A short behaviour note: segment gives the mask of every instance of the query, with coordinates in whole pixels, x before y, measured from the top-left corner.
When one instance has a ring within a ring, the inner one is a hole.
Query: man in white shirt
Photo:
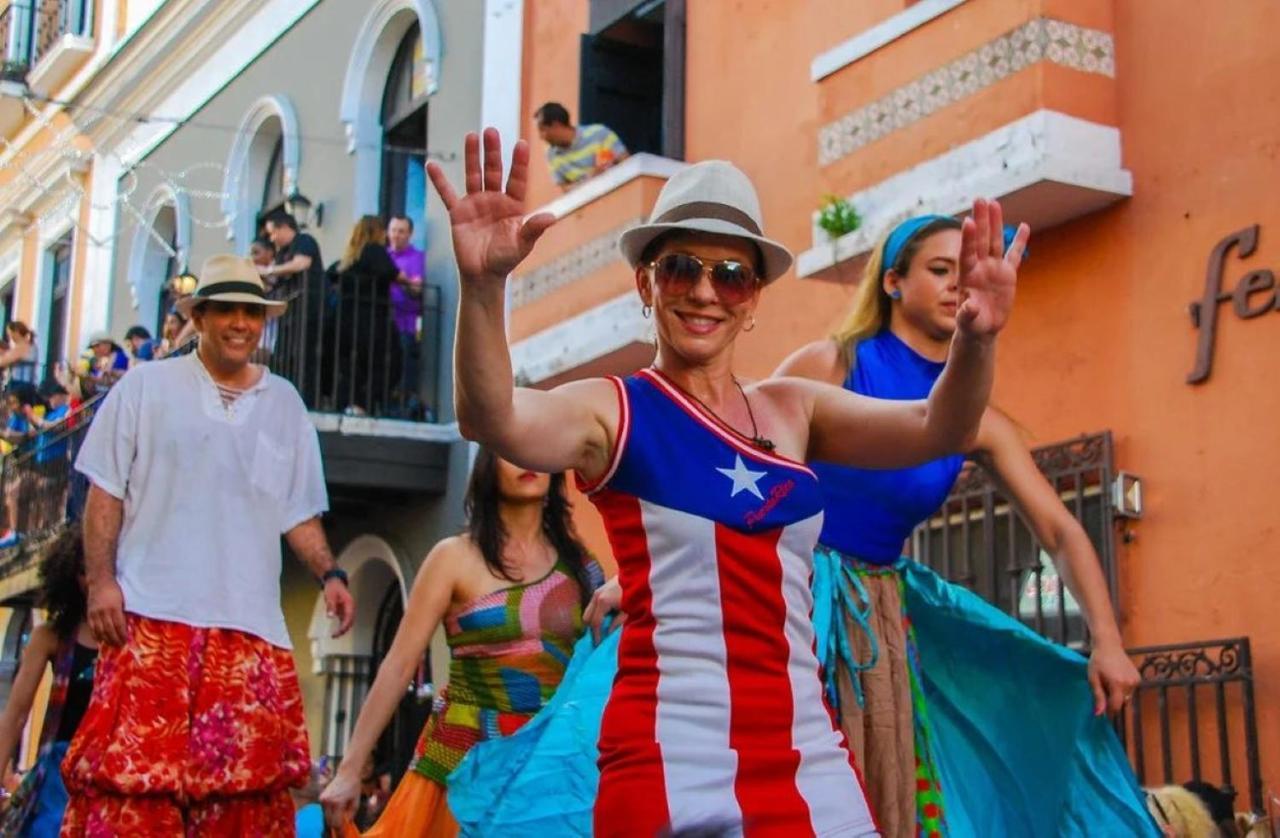
[[[99,407],[75,465],[92,482],[84,522],[89,625],[101,645],[93,697],[63,765],[70,796],[62,834],[291,835],[294,813],[288,789],[305,784],[311,767],[301,697],[280,602],[281,535],[322,584],[329,615],[340,620],[335,636],[348,630],[354,618],[353,602],[318,518],[328,507],[317,434],[293,385],[250,362],[267,317],[280,314],[286,303],[269,300],[253,263],[230,255],[206,260],[196,293],[182,303],[200,335],[199,349],[187,356],[137,367],[122,378]]]

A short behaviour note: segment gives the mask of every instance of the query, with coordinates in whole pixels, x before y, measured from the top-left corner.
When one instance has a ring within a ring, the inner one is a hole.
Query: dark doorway
[[[374,752],[375,767],[386,767],[396,784],[410,766],[417,740],[431,712],[430,687],[430,655],[428,650],[419,663],[418,670],[390,723],[381,735]],[[404,614],[401,589],[398,581],[392,581],[379,608],[374,631],[371,669],[375,672],[389,651]]]
[[[634,5],[618,17],[611,11],[600,22],[600,28],[582,36],[578,124],[602,123],[615,131],[631,153],[648,152],[678,159],[683,158],[684,58],[684,0],[652,0]],[[593,25],[597,22],[593,3]]]

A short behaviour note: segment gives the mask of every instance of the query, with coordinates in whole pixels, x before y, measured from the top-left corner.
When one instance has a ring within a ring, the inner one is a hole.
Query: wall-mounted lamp
[[[1114,477],[1111,489],[1111,500],[1113,509],[1116,516],[1128,519],[1141,519],[1143,510],[1142,487],[1141,480],[1138,476],[1122,471]]]
[[[323,203],[313,205],[311,200],[295,189],[285,200],[285,208],[296,220],[300,228],[314,227],[318,228],[322,226],[323,214]]]
[[[185,265],[179,274],[172,278],[170,282],[172,291],[178,296],[183,297],[193,294],[198,285],[198,279]]]

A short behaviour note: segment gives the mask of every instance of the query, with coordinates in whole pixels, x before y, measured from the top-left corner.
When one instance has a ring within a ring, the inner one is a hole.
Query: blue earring
[[[900,300],[902,297],[902,292],[898,289],[896,289],[888,295],[894,300]]]

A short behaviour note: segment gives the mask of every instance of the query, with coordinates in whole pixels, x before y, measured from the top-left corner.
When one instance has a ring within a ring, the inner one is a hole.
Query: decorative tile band
[[[1047,61],[1079,71],[1115,77],[1114,39],[1111,34],[1048,18],[1039,18],[1028,22],[955,60],[822,127],[819,133],[819,164],[826,166],[889,134],[906,127],[1040,61]]]
[[[604,234],[592,239],[563,255],[542,266],[514,278],[512,286],[512,309],[518,308],[531,303],[561,287],[588,276],[621,257],[617,247],[618,239],[624,231],[641,223],[642,219],[634,218]]]

